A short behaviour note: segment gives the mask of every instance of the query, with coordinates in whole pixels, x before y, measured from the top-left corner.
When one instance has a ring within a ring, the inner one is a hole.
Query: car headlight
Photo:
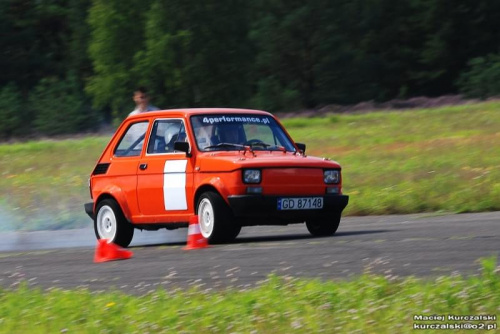
[[[338,170],[325,170],[324,173],[324,182],[327,184],[336,184],[340,182],[340,171]]]
[[[248,183],[255,184],[260,183],[261,179],[261,171],[259,170],[252,169],[248,169],[243,171],[243,181],[244,183]]]

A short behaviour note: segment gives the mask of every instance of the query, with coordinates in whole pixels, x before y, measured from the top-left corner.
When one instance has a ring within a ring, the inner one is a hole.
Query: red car
[[[131,116],[124,120],[101,155],[90,177],[90,191],[92,202],[85,204],[85,211],[94,221],[95,233],[98,239],[104,238],[124,247],[130,244],[135,229],[156,230],[161,228],[174,229],[188,226],[189,218],[198,214],[201,233],[212,243],[232,241],[244,226],[263,225],[284,225],[304,222],[312,235],[319,236],[334,235],[339,225],[342,212],[348,202],[348,196],[342,194],[341,168],[338,163],[325,158],[312,157],[305,154],[306,146],[293,141],[277,118],[268,112],[242,109],[179,109],[149,112]]]

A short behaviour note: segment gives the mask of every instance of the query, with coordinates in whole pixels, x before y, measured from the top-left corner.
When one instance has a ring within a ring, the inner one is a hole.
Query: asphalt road
[[[466,275],[474,275],[480,272],[479,258],[499,255],[500,245],[500,212],[476,214],[446,215],[419,215],[348,217],[343,219],[336,235],[332,237],[312,238],[304,225],[299,225],[244,228],[234,243],[187,251],[183,249],[185,245],[187,229],[172,231],[142,232],[136,231],[131,249],[134,253],[133,259],[101,263],[93,263],[96,242],[92,229],[25,233],[0,233],[0,287],[12,288],[23,282],[35,287],[46,288],[68,288],[83,287],[95,291],[113,288],[140,294],[162,287],[169,289],[197,286],[206,289],[234,288],[241,289],[252,287],[265,280],[272,273],[283,276],[317,278],[328,280],[352,277],[367,271],[388,276],[415,276],[428,278],[455,273]]]

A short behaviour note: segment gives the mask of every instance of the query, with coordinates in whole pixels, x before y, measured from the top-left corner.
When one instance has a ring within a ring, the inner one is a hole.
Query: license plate
[[[323,208],[323,197],[304,197],[302,198],[278,198],[277,206],[278,210],[302,210],[315,209],[319,209]]]

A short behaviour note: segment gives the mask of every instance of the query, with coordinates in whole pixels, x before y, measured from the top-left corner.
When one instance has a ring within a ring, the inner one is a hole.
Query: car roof
[[[167,114],[175,114],[179,116],[189,117],[194,115],[209,114],[253,114],[271,116],[271,113],[265,111],[259,110],[248,109],[226,108],[183,108],[181,109],[170,109],[154,111],[149,111],[147,112],[129,116],[129,118],[141,118],[145,116],[152,117],[156,117],[161,116]]]

